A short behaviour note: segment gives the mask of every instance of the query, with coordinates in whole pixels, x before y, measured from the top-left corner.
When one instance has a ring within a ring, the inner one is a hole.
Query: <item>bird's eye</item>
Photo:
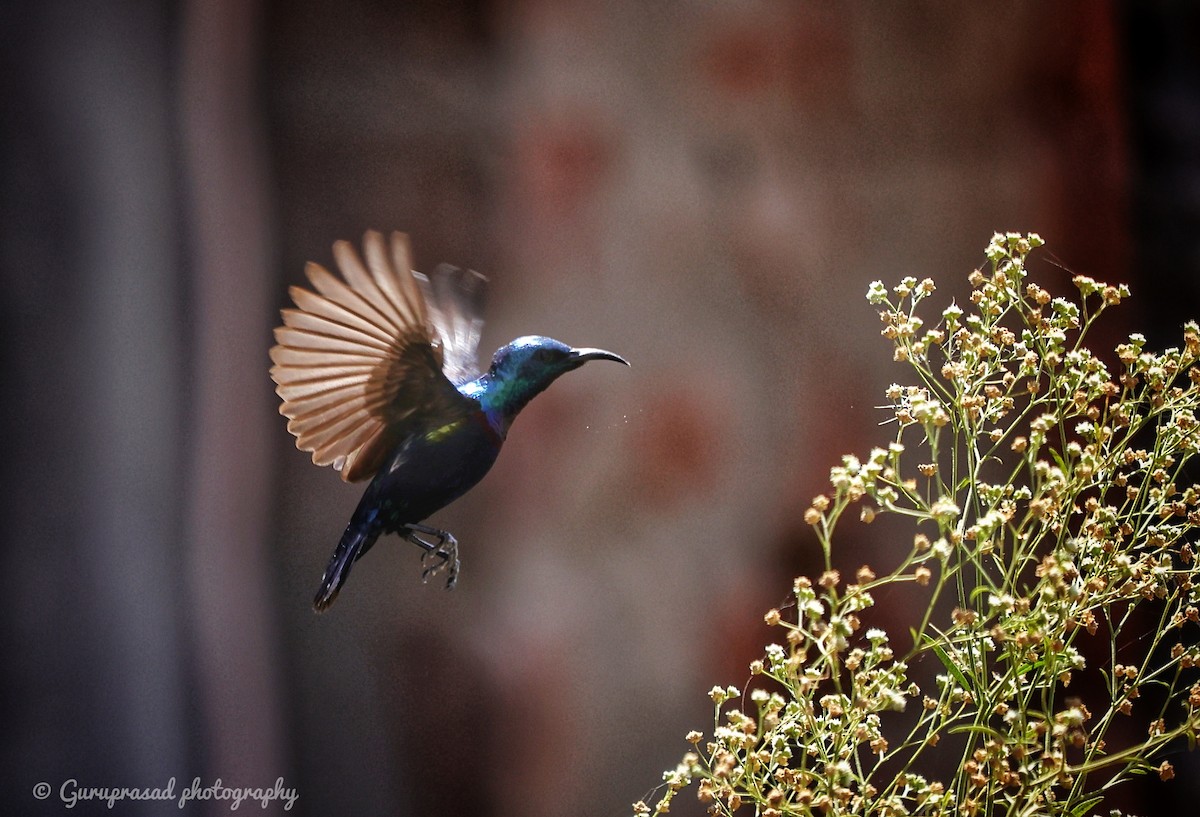
[[[554,359],[554,355],[553,350],[547,349],[539,349],[534,353],[534,357],[537,361],[545,363]]]

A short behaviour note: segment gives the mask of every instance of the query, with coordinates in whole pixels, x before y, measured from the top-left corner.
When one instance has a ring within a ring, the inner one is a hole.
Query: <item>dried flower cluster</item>
[[[1042,239],[1010,233],[995,235],[987,249],[988,271],[972,272],[970,306],[949,305],[929,327],[919,313],[935,290],[933,281],[907,278],[890,290],[877,281],[868,289],[898,360],[908,365],[916,382],[886,390],[896,434],[889,444],[832,468],[830,494],[816,497],[805,516],[824,552],[825,571],[816,579],[796,578],[793,605],[765,616],[782,634],[751,667],[748,687],[714,687],[715,723],[711,736],[689,733],[694,748],[665,779],[658,804],[635,803],[635,814],[666,813],[677,793],[691,785],[712,814],[808,815],[1084,815],[1105,808],[1105,794],[1136,773],[1172,777],[1166,750],[1194,744],[1200,721],[1200,591],[1193,532],[1200,526],[1200,492],[1187,467],[1200,447],[1200,331],[1189,323],[1181,347],[1150,354],[1136,333],[1114,351],[1113,369],[1082,344],[1098,316],[1129,292],[1076,275],[1077,300],[1057,298],[1027,278],[1026,259]],[[914,528],[885,573],[865,566],[845,582],[832,561],[835,529],[851,504],[865,523],[884,513],[905,515]],[[869,625],[877,591],[902,582],[923,599],[900,639]],[[928,776],[930,750],[944,740],[959,762],[942,781]],[[918,660],[939,668],[934,680],[915,681]]]

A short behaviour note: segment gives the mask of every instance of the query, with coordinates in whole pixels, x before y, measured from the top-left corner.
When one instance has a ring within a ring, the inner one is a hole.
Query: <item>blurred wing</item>
[[[356,481],[372,476],[411,423],[440,412],[459,412],[469,405],[442,372],[442,353],[411,267],[411,256],[407,236],[393,232],[389,245],[381,234],[370,230],[363,239],[366,264],[349,242],[338,241],[332,249],[344,282],[316,263],[309,263],[305,272],[315,291],[292,286],[289,292],[298,308],[281,310],[284,324],[275,330],[276,345],[271,350],[271,374],[282,402],[279,412],[289,418],[288,428],[300,450],[309,451],[317,465],[333,465],[345,481]]]
[[[443,361],[443,372],[456,387],[475,378],[480,374],[477,353],[483,322],[481,315],[487,279],[481,274],[472,270],[465,270],[446,264],[440,264],[431,276],[427,277],[419,273],[414,273],[424,294],[430,318],[437,334]]]

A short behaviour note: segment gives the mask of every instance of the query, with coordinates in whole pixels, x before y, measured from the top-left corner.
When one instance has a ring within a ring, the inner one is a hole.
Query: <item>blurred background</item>
[[[623,815],[679,760],[689,728],[711,729],[710,686],[741,682],[769,637],[761,613],[783,601],[793,576],[818,569],[816,547],[800,517],[839,455],[885,441],[876,409],[886,384],[901,378],[864,296],[869,280],[935,276],[945,297],[961,291],[994,230],[1038,231],[1069,269],[1134,288],[1123,319],[1164,347],[1200,308],[1200,12],[1186,2],[781,3],[777,2],[250,0],[6,3],[0,3],[0,355],[3,377],[3,733],[0,796],[4,813],[62,813],[61,782],[100,786],[212,785],[297,788],[299,815]],[[492,278],[483,355],[516,335],[538,333],[622,353],[634,367],[593,366],[562,380],[525,410],[494,470],[474,492],[432,518],[462,542],[463,572],[456,592],[421,583],[418,549],[387,538],[360,565],[328,615],[309,608],[325,563],[361,493],[293,447],[267,373],[271,332],[306,259],[331,264],[330,243],[371,229],[409,231],[420,270],[446,260]],[[1192,813],[1198,777],[1130,794],[1141,814]],[[841,563],[849,571],[890,547],[885,526],[851,526]],[[173,805],[125,803],[118,814],[175,814]],[[1046,284],[1061,290],[1070,274],[1045,265]],[[210,802],[192,813],[227,814],[228,802]],[[57,792],[42,804],[31,793],[39,781]],[[675,810],[700,813],[689,795]]]

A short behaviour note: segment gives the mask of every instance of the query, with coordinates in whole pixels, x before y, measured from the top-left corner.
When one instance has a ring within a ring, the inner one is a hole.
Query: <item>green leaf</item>
[[[926,637],[925,644],[935,653],[946,669],[950,674],[963,689],[974,692],[973,686],[970,682],[957,663],[951,657],[939,641]]]
[[[1101,794],[1090,799],[1081,802],[1077,804],[1071,809],[1070,814],[1074,817],[1084,817],[1091,812],[1092,809],[1100,804],[1104,799]]]

